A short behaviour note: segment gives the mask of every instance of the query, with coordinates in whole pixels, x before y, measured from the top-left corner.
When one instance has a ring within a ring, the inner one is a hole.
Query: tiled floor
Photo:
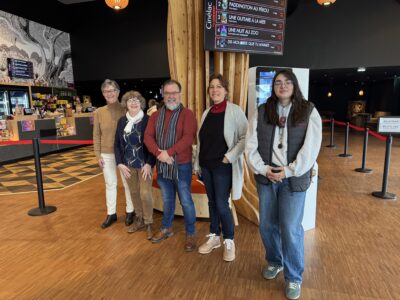
[[[41,158],[41,164],[44,190],[62,189],[74,184],[88,179],[101,173],[100,169],[95,158],[92,145],[64,152],[49,155]],[[0,166],[0,194],[6,194],[36,191],[36,179],[34,162],[33,159],[11,164]]]

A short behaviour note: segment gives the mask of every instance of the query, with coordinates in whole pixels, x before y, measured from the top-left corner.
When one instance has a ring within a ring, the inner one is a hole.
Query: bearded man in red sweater
[[[176,193],[177,191],[184,215],[186,234],[186,242],[184,246],[184,251],[192,251],[196,248],[195,233],[195,228],[196,214],[191,192],[192,164],[192,146],[197,130],[197,123],[194,115],[192,111],[184,107],[181,103],[181,85],[178,81],[172,80],[167,80],[163,85],[164,106],[150,117],[145,133],[144,142],[147,147],[157,158],[156,166],[157,170],[157,182],[161,190],[163,201],[163,215],[161,229],[152,239],[152,243],[159,243],[164,240],[173,235],[172,223],[174,218]]]

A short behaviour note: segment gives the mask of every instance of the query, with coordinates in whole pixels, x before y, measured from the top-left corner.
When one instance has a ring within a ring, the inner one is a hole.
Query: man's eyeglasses
[[[163,95],[165,97],[171,96],[175,96],[181,93],[178,91],[174,92],[164,92]]]
[[[281,86],[286,85],[284,86],[289,86],[293,85],[293,81],[291,80],[286,80],[284,81],[278,80],[274,82],[274,85],[277,86]]]

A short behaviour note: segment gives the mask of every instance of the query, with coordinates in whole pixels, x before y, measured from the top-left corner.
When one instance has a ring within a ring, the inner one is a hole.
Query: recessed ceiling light
[[[357,71],[360,72],[365,72],[366,70],[366,68],[364,67],[358,67]]]

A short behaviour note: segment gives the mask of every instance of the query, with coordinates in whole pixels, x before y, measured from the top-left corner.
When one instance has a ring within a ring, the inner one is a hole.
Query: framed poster
[[[35,120],[22,120],[21,123],[21,128],[22,132],[33,131],[35,131]]]

